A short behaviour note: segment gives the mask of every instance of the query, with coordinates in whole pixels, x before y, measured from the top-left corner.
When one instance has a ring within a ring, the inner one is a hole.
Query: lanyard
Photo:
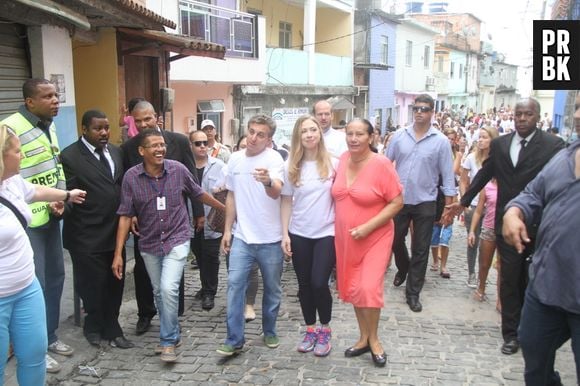
[[[167,179],[163,178],[163,183],[160,190],[157,188],[157,184],[152,181],[154,180],[150,179],[150,184],[155,191],[158,195],[158,197],[163,197],[163,193],[165,188],[166,180]],[[157,182],[158,180],[159,182],[159,178],[155,178]],[[162,177],[165,177],[165,175],[162,175]]]

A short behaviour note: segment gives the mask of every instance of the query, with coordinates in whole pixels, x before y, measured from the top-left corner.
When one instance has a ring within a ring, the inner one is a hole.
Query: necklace
[[[372,156],[372,153],[363,158],[358,160],[354,160],[351,155],[350,160],[350,161],[355,164],[361,163],[362,162],[368,159]]]

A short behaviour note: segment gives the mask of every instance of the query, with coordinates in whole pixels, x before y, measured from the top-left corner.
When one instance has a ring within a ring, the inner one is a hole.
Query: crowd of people
[[[2,378],[10,344],[18,361],[18,382],[23,385],[43,385],[46,372],[57,372],[61,366],[52,355],[71,356],[75,350],[56,336],[64,276],[62,245],[71,252],[75,287],[84,305],[83,334],[90,345],[132,349],[118,321],[124,286],[126,260],[125,245],[130,233],[134,236],[135,288],[138,307],[137,335],[147,333],[156,314],[160,322],[159,343],[154,349],[163,362],[176,362],[182,341],[179,316],[184,314],[184,268],[191,253],[199,270],[200,289],[195,295],[204,310],[213,310],[218,287],[227,286],[226,338],[216,352],[227,357],[243,352],[245,323],[257,318],[253,307],[259,282],[263,283],[261,317],[264,346],[278,348],[277,320],[282,298],[281,278],[285,258],[292,263],[299,289],[298,294],[305,332],[297,340],[296,351],[325,358],[332,351],[333,270],[339,300],[352,304],[360,335],[344,353],[347,358],[369,353],[374,366],[385,366],[388,358],[378,333],[384,294],[384,278],[394,254],[396,269],[393,286],[405,285],[406,302],[412,312],[422,312],[422,293],[431,250],[434,259],[431,267],[443,280],[452,277],[447,265],[454,220],[462,217],[468,235],[465,250],[467,270],[466,285],[474,289],[473,299],[485,302],[487,275],[494,260],[499,272],[497,308],[502,318],[503,354],[510,355],[523,348],[526,382],[531,385],[558,384],[559,377],[554,368],[555,352],[570,336],[578,367],[580,297],[576,283],[580,266],[573,256],[577,242],[572,233],[578,224],[577,207],[580,154],[577,141],[566,149],[563,140],[545,129],[550,125],[541,119],[539,102],[531,98],[520,100],[514,107],[479,115],[462,108],[457,116],[435,112],[435,100],[425,93],[415,97],[412,124],[382,136],[368,119],[353,118],[340,131],[331,127],[334,118],[331,104],[324,99],[313,104],[312,114],[299,118],[294,125],[289,151],[274,148],[276,122],[264,114],[251,117],[233,152],[219,142],[215,122],[206,119],[188,136],[164,130],[152,104],[140,97],[130,100],[121,120],[126,138],[120,148],[110,143],[109,118],[100,110],[88,110],[82,115],[80,140],[60,150],[53,119],[58,113],[58,97],[54,85],[43,79],[29,79],[23,86],[24,105],[0,124],[0,214],[5,224],[0,232],[0,373]],[[226,255],[227,283],[218,282],[221,255]],[[576,105],[576,129],[580,132],[580,94]]]

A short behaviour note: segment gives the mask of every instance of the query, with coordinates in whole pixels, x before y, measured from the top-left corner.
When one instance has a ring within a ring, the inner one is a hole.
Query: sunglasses
[[[413,112],[418,113],[416,112],[420,112],[423,113],[432,111],[432,108],[427,106],[416,106],[412,107]]]
[[[208,145],[208,141],[196,141],[192,142],[195,147],[207,146]]]

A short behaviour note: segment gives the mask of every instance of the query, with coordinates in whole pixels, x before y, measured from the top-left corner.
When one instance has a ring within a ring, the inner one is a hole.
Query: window
[[[444,60],[443,56],[439,55],[441,56],[438,56],[438,72],[441,73],[443,72],[443,64]]]
[[[283,22],[279,22],[279,47],[282,48],[290,48],[292,45],[292,25],[289,23]]]
[[[412,41],[407,40],[406,43],[406,64],[407,66],[411,66],[412,64],[412,51],[413,45]]]
[[[381,54],[380,63],[384,65],[388,65],[388,36],[381,35]]]
[[[455,68],[455,64],[456,63],[452,62],[450,64],[450,79],[453,79],[454,78]]]
[[[458,78],[461,79],[462,79],[463,74],[464,70],[463,64],[461,62],[459,66],[459,71]]]
[[[427,69],[430,67],[430,46],[425,46],[424,49],[424,68]]]

